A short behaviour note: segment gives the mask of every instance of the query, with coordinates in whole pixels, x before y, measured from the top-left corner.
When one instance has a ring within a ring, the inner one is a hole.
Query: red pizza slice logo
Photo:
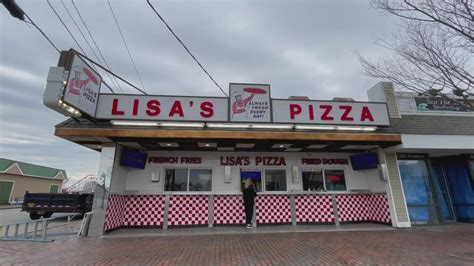
[[[70,94],[78,96],[81,96],[81,92],[86,89],[89,83],[90,82],[95,83],[93,84],[99,85],[99,81],[96,77],[94,73],[86,67],[75,66],[73,71],[74,75],[74,77],[70,80],[68,96]],[[83,77],[83,72],[85,75],[84,79]],[[80,97],[79,100],[80,102]]]
[[[98,85],[99,83],[99,82],[96,78],[94,74],[90,70],[85,67],[84,66],[83,70],[86,75],[88,79],[89,80],[93,82],[94,84]]]
[[[258,88],[246,88],[242,89],[246,92],[247,92],[251,94],[266,94],[267,92],[266,90]]]
[[[233,97],[235,97],[235,101],[232,105],[232,115],[246,112],[246,108],[248,104],[252,101],[257,94],[266,94],[267,92],[266,90],[258,88],[247,87],[242,90],[250,94],[248,97],[242,99],[242,94],[238,94]]]

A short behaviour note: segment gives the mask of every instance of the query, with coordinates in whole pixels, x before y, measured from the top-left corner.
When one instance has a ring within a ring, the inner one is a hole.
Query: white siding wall
[[[120,193],[122,181],[126,181],[123,193],[130,194],[163,194],[164,180],[164,173],[166,168],[201,168],[212,169],[213,174],[212,189],[212,193],[227,193],[231,194],[240,192],[240,169],[250,168],[253,169],[285,169],[287,174],[287,191],[292,192],[302,191],[301,169],[341,169],[345,171],[346,183],[348,191],[355,189],[357,190],[368,189],[374,192],[385,192],[385,183],[379,180],[377,169],[357,171],[353,171],[350,165],[301,165],[301,158],[320,158],[349,159],[350,154],[336,153],[256,153],[233,152],[231,153],[225,152],[162,152],[154,151],[149,153],[149,156],[170,157],[202,157],[202,164],[163,164],[147,163],[145,170],[122,167],[115,163],[114,175],[113,179],[119,179],[113,181],[113,193]],[[220,165],[220,156],[246,156],[250,157],[250,165],[246,166],[231,166],[231,183],[225,183],[224,176],[224,166]],[[286,166],[255,166],[255,157],[258,156],[281,156],[285,158]],[[299,174],[298,182],[292,183],[292,166],[298,166]],[[160,176],[160,182],[152,182],[151,179],[152,172]],[[115,158],[120,159],[120,155]]]
[[[113,177],[111,181],[110,193],[113,194],[122,194],[126,187],[127,180],[129,169],[125,167],[120,166],[120,159],[122,148],[121,146],[117,145],[115,158],[112,173]]]

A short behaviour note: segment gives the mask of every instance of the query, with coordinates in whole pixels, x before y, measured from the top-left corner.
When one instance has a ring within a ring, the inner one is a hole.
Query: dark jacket
[[[244,204],[252,204],[254,203],[254,199],[257,194],[255,191],[255,190],[254,186],[250,186],[249,188],[244,188],[243,191],[243,196]]]

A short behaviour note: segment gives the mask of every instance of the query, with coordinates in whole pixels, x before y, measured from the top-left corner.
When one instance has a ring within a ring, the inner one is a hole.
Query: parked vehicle
[[[22,211],[29,212],[29,215],[32,220],[40,219],[42,215],[45,219],[51,217],[53,213],[78,213],[83,215],[87,212],[90,212],[92,208],[93,194],[72,194],[50,193],[30,193],[26,190],[22,206]]]

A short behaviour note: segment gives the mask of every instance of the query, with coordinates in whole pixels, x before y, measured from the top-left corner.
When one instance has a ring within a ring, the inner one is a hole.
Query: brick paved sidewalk
[[[69,264],[158,264],[171,265],[175,264],[188,265],[231,264],[235,265],[260,264],[264,265],[275,264],[432,264],[474,265],[474,224],[457,224],[453,225],[412,229],[380,231],[295,233],[193,236],[134,237],[130,238],[78,238],[74,236],[62,237],[51,243],[11,242],[0,242],[0,264],[39,264],[46,265]]]

